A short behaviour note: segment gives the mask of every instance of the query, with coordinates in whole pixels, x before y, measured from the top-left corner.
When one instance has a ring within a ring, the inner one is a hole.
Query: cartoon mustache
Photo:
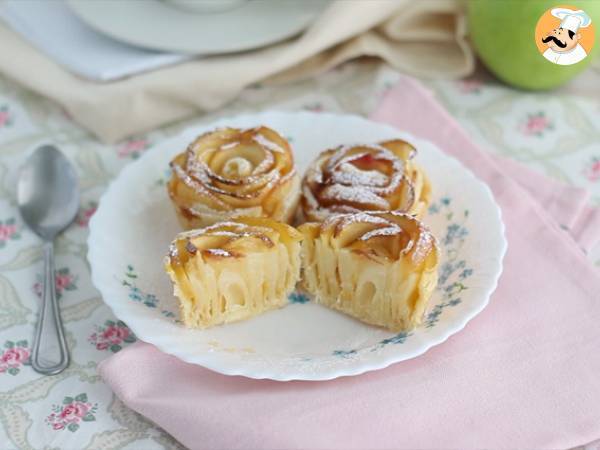
[[[542,42],[545,43],[550,42],[548,41],[553,41],[557,46],[561,48],[565,48],[567,44],[562,42],[557,38],[555,36],[551,36],[551,35],[544,38],[542,38]]]

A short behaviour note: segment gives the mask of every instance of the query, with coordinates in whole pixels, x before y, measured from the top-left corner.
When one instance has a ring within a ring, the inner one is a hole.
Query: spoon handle
[[[55,292],[54,251],[52,241],[46,241],[44,245],[44,263],[45,269],[44,274],[42,303],[37,323],[32,353],[31,365],[36,372],[46,375],[53,375],[62,372],[69,364],[69,355]]]

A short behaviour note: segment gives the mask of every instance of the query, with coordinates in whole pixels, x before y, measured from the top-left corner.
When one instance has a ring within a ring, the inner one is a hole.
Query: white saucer
[[[306,28],[325,7],[330,0],[251,0],[238,7],[218,13],[193,13],[176,7],[160,0],[146,0],[142,1],[128,0],[66,0],[73,11],[85,22],[93,28],[120,41],[139,46],[159,50],[207,55],[237,52],[262,47],[296,35]]]

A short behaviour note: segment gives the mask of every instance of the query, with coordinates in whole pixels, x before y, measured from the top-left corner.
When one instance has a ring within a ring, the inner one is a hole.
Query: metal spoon
[[[73,167],[65,156],[53,146],[45,145],[38,148],[29,158],[20,171],[17,187],[17,200],[22,217],[27,225],[44,240],[44,271],[42,305],[38,317],[32,352],[31,365],[36,372],[46,375],[53,375],[62,372],[69,364],[69,355],[55,292],[54,255],[53,242],[55,237],[73,221],[79,208],[79,193],[76,173]]]

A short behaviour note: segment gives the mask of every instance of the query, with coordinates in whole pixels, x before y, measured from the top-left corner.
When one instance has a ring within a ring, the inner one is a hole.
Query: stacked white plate
[[[193,57],[245,51],[270,45],[296,35],[306,28],[326,6],[329,0],[95,0],[74,0],[46,2],[27,0],[6,0],[0,4],[0,17],[12,28],[40,50],[72,72],[95,81],[109,81],[184,61]]]

